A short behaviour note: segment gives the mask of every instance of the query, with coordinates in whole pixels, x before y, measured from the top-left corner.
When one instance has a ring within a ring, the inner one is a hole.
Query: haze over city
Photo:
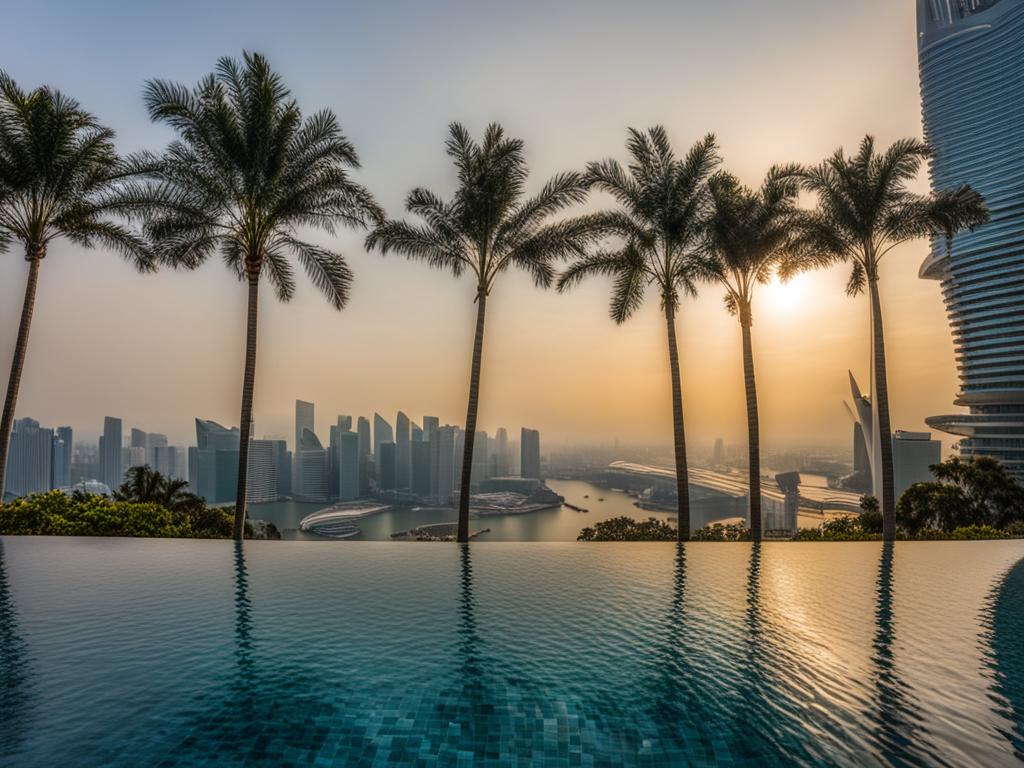
[[[6,69],[24,85],[44,82],[69,92],[118,132],[118,150],[161,149],[172,134],[149,121],[141,100],[143,82],[155,76],[192,84],[224,53],[250,49],[265,53],[307,111],[333,108],[363,162],[355,177],[370,188],[391,216],[401,216],[406,192],[419,184],[449,195],[455,180],[443,148],[448,122],[457,118],[478,134],[491,119],[525,140],[533,191],[552,174],[609,156],[624,159],[625,129],[661,123],[680,150],[710,130],[719,137],[725,167],[754,187],[774,162],[816,162],[841,144],[852,149],[866,132],[883,144],[922,133],[912,3],[792,0],[771,3],[647,4],[642,10],[617,3],[420,4],[346,5],[251,3],[243,14],[208,4],[182,3],[170,14],[124,2],[112,27],[77,3],[22,4],[8,9],[9,29],[48,27],[46,46],[29,36],[2,33]],[[93,440],[107,413],[186,445],[192,442],[195,416],[236,425],[243,354],[245,290],[215,258],[198,272],[139,275],[116,256],[59,241],[45,260],[17,415],[75,427],[76,439]],[[362,233],[341,232],[336,240],[316,233],[316,241],[339,246],[357,276],[349,305],[337,313],[302,279],[290,305],[262,295],[255,409],[256,435],[291,435],[296,397],[317,403],[321,431],[336,413],[437,414],[443,422],[463,422],[473,315],[473,284],[398,257],[365,252]],[[655,300],[620,327],[607,318],[608,283],[597,279],[566,295],[536,289],[526,274],[510,272],[490,298],[479,427],[528,424],[543,431],[546,444],[613,440],[670,444],[672,436],[663,321]],[[761,400],[761,432],[766,445],[850,445],[847,368],[868,387],[867,299],[844,296],[848,268],[841,266],[763,290],[756,298],[754,336]],[[921,240],[887,256],[882,279],[894,428],[921,430],[926,416],[950,412],[958,388],[950,334],[937,283],[916,277],[929,245]],[[699,299],[684,301],[678,325],[688,436],[695,444],[743,440],[745,425],[738,325],[724,310],[719,286],[702,286]],[[15,328],[24,284],[22,260],[0,259],[0,328]],[[15,334],[0,334],[0,359],[10,358]],[[594,192],[584,209],[606,206],[607,197]]]

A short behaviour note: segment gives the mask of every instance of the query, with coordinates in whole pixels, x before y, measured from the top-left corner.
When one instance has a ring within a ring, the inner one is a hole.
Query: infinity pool
[[[4,538],[0,540],[0,763],[8,768],[28,766],[535,765],[555,766],[770,765],[1011,765],[1024,756],[1024,549],[1022,541],[877,544],[776,544],[618,545],[478,543],[468,551],[454,545],[379,543],[322,547],[301,542],[225,542],[98,539]]]

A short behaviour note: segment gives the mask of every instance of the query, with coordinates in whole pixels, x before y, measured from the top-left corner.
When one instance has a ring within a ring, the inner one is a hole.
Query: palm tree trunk
[[[460,488],[457,541],[461,543],[469,542],[469,514],[471,477],[479,395],[479,388],[485,321],[486,293],[480,290],[477,297],[478,309],[471,372],[469,396],[465,426],[464,447]]]
[[[30,265],[14,356],[12,362],[0,428],[0,503],[3,502],[8,454],[20,383],[26,357],[30,327],[34,309],[40,265],[45,251],[30,249],[26,258]]]
[[[258,274],[249,274],[249,281],[246,352],[240,422],[239,463],[233,538],[240,541],[243,537],[246,514],[248,457],[251,427],[257,344],[258,290]]]
[[[680,375],[673,306],[669,301],[666,309],[673,406],[673,419],[675,454],[675,464],[678,504],[677,541],[688,541],[690,537],[690,507],[688,473]]]
[[[761,499],[760,457],[759,446],[759,421],[757,395],[751,335],[752,318],[748,307],[741,318],[744,374],[748,427],[749,500],[749,520],[753,541],[760,542],[763,534]]]
[[[883,541],[894,541],[896,530],[895,518],[894,477],[892,446],[892,435],[888,396],[886,362],[882,313],[876,277],[871,277],[868,282],[871,305],[873,341],[873,358],[875,374],[875,386],[873,407],[877,409],[881,459],[882,491],[881,505],[883,517]]]

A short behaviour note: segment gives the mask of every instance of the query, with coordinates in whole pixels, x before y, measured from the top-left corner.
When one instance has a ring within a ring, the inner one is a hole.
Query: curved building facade
[[[971,412],[928,418],[931,427],[962,437],[962,456],[987,455],[1001,460],[1018,478],[1024,480],[1024,217],[1024,0],[918,0],[919,61],[925,136],[936,152],[931,167],[933,187],[940,188],[970,184],[984,196],[991,212],[991,223],[955,237],[949,254],[944,239],[936,242],[920,271],[921,277],[940,280],[954,339],[961,387],[954,404],[968,407]]]

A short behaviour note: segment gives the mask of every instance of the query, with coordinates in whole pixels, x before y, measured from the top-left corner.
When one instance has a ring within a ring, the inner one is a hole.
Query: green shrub
[[[712,525],[703,527],[695,532],[692,538],[698,541],[742,541],[751,540],[750,531],[743,523],[727,524],[717,523]]]
[[[157,504],[120,502],[96,495],[80,495],[74,498],[59,491],[25,497],[0,507],[0,533],[12,535],[123,536],[152,537],[188,537],[193,533],[188,518],[182,514],[173,512]]]
[[[585,527],[578,536],[578,541],[595,542],[655,541],[675,541],[677,537],[677,529],[668,523],[652,517],[645,521],[639,521],[627,516],[623,516],[596,523],[593,527]]]

